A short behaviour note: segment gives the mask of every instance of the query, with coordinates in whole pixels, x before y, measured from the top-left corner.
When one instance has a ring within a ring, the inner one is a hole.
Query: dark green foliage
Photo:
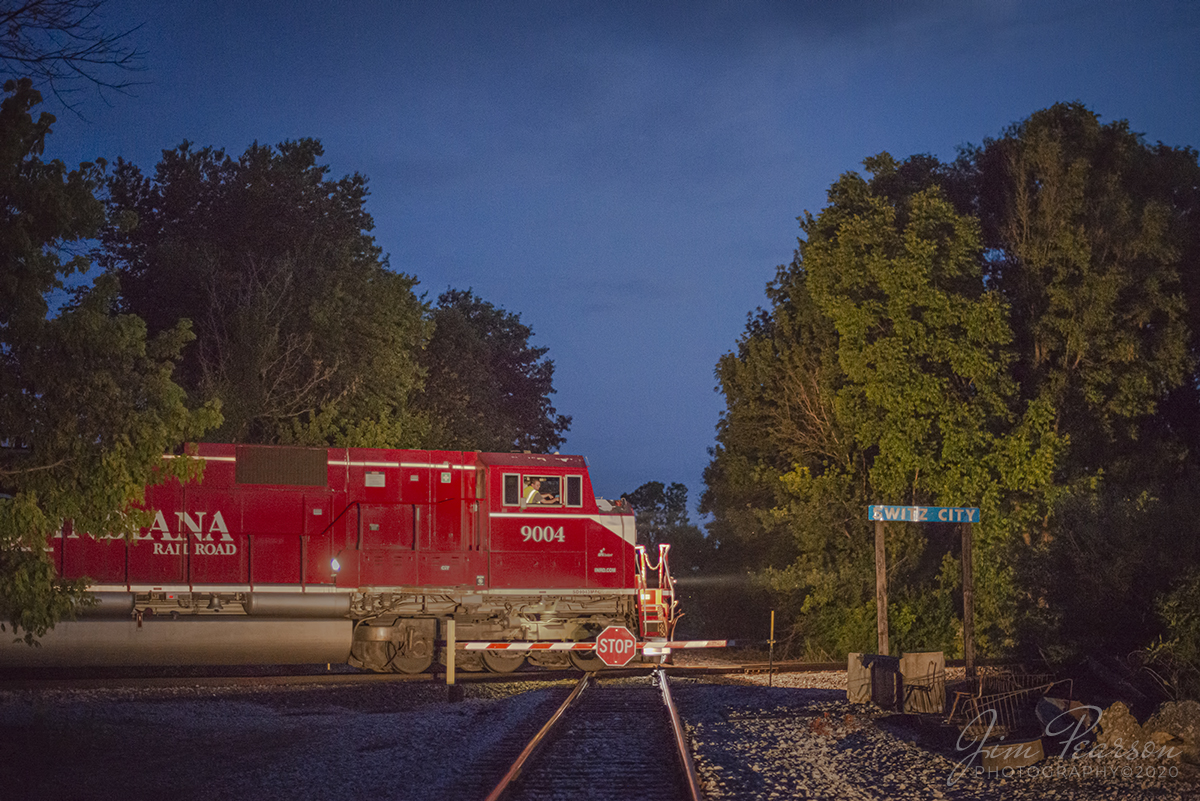
[[[1123,498],[1111,492],[1078,493],[1063,499],[1055,509],[1054,537],[1024,553],[1019,572],[1027,589],[1023,612],[1027,632],[1026,643],[1056,661],[1065,661],[1082,653],[1100,651],[1125,656],[1143,647],[1164,632],[1163,622],[1155,612],[1159,597],[1170,590],[1188,570],[1200,564],[1200,538],[1196,537],[1196,520],[1200,518],[1200,476],[1194,466],[1189,468],[1171,495],[1158,498],[1146,492],[1135,498]]]
[[[868,179],[850,172],[831,187],[827,209],[804,217],[797,257],[766,289],[771,306],[751,317],[735,351],[721,358],[716,372],[727,401],[701,507],[715,516],[709,533],[772,588],[811,655],[874,649],[874,560],[865,507],[871,503],[981,506],[984,521],[975,528],[975,612],[980,653],[999,655],[1027,645],[1062,657],[1090,647],[1129,649],[1155,636],[1154,599],[1199,558],[1186,485],[1200,451],[1195,342],[1190,336],[1200,302],[1200,175],[1194,150],[1148,146],[1123,123],[1101,125],[1093,114],[1077,104],[1047,108],[946,166],[926,155],[899,162],[884,153],[866,160]],[[892,525],[888,529],[890,625],[894,648],[959,650],[961,589],[957,535],[932,526]],[[1105,599],[1125,592],[1129,604],[1106,615]]]
[[[103,162],[69,171],[59,162],[39,160],[53,117],[29,115],[40,96],[27,81],[9,84],[0,117],[0,200],[8,211],[0,228],[0,616],[32,639],[83,602],[82,583],[63,584],[45,555],[46,538],[70,520],[78,530],[120,536],[148,523],[138,505],[149,482],[198,474],[195,462],[161,456],[201,437],[222,441],[358,446],[553,450],[571,422],[551,406],[553,365],[518,318],[466,292],[447,292],[432,312],[414,293],[415,278],[392,272],[372,236],[363,176],[327,180],[320,144],[309,138],[272,147],[253,145],[237,161],[212,148],[194,149],[187,143],[164,153],[152,179],[122,160],[106,179]],[[68,293],[68,281],[90,269],[81,244],[100,235],[104,273],[92,286]],[[107,209],[94,195],[102,186],[108,188]]]
[[[1196,154],[1192,151],[1147,147],[1123,120],[1105,125],[1080,104],[1057,104],[1012,127],[1005,135],[963,155],[977,179],[981,219],[992,257],[987,262],[989,283],[1002,293],[1009,306],[1018,359],[1011,370],[1025,399],[1042,398],[1054,406],[1054,429],[1073,443],[1060,467],[1065,480],[1091,476],[1102,470],[1112,479],[1141,481],[1145,469],[1174,470],[1185,453],[1153,419],[1162,402],[1192,371],[1180,272],[1195,263],[1182,260],[1187,254],[1196,257]]]
[[[989,253],[988,278],[1008,299],[1018,358],[1011,369],[1023,399],[1041,401],[1054,410],[1053,428],[1070,443],[1056,464],[1056,479],[1064,492],[1040,529],[1026,533],[1027,545],[1016,558],[1025,601],[1026,644],[1062,659],[1095,649],[1124,655],[1149,641],[1159,631],[1154,599],[1197,562],[1194,482],[1200,456],[1195,337],[1200,229],[1200,174],[1195,150],[1147,144],[1122,121],[1105,124],[1080,104],[1060,104],[1036,113],[980,148],[966,150],[959,162],[978,184],[979,209]]]
[[[687,487],[677,482],[665,487],[662,482],[653,481],[646,483],[624,496],[635,512],[639,540],[655,559],[660,544],[670,545],[670,561],[675,577],[680,578],[697,575],[712,565],[712,548],[700,528],[690,522],[687,507]]]
[[[412,291],[416,279],[390,271],[370,232],[374,222],[365,210],[366,180],[359,174],[332,181],[318,161],[323,152],[317,140],[304,139],[271,147],[254,144],[237,161],[212,148],[194,149],[188,142],[164,154],[151,180],[132,164],[119,160],[109,184],[109,209],[113,223],[104,229],[102,265],[121,279],[123,308],[144,318],[153,333],[191,319],[198,341],[185,354],[181,379],[194,399],[221,398],[226,423],[210,436],[218,440],[393,447],[418,445],[426,435],[425,421],[411,409],[411,399],[422,383],[417,354],[429,335],[423,307]]]
[[[1022,488],[1036,496],[1048,481],[1056,443],[1035,408],[1026,415],[1013,405],[1013,389],[1005,372],[1010,337],[1000,299],[983,286],[978,228],[949,204],[932,176],[925,181],[884,154],[867,162],[877,172],[869,182],[851,173],[830,188],[830,205],[821,215],[803,220],[806,237],[791,268],[770,288],[771,297],[785,299],[772,316],[784,322],[771,333],[782,341],[767,350],[785,352],[792,358],[759,358],[757,368],[776,382],[768,408],[780,422],[764,431],[790,434],[784,442],[758,437],[787,452],[792,468],[775,476],[774,503],[756,517],[762,526],[789,534],[796,551],[790,563],[767,563],[765,574],[777,592],[793,597],[810,654],[872,649],[874,626],[868,626],[874,593],[873,540],[865,512],[869,503],[987,506],[993,523],[980,531],[980,551],[1003,550],[1011,532],[994,515]],[[901,647],[955,649],[953,615],[957,576],[943,558],[946,547],[930,548],[933,533],[923,527],[894,525],[889,532],[889,577],[895,643]],[[981,593],[981,609],[998,610],[1015,589],[1001,576],[991,574]],[[1004,643],[1012,638],[1011,616],[980,614],[981,638]],[[761,328],[752,332],[740,363],[753,364]],[[798,330],[791,321],[796,307],[811,321]]]
[[[1196,570],[1184,577],[1168,592],[1160,596],[1156,607],[1159,619],[1166,632],[1154,641],[1143,653],[1150,669],[1163,685],[1164,689],[1178,700],[1188,699],[1195,700],[1200,699],[1200,570]]]
[[[442,294],[430,316],[434,326],[433,335],[420,360],[426,374],[425,387],[417,402],[429,421],[428,447],[438,449],[553,452],[563,443],[571,418],[557,413],[552,404],[554,363],[545,356],[549,348],[531,346],[532,329],[520,322],[520,316],[506,311],[474,295],[471,291],[449,290]]]
[[[81,240],[94,237],[103,221],[103,205],[93,196],[103,178],[103,164],[85,164],[69,172],[61,162],[40,160],[54,117],[43,113],[35,122],[30,111],[41,99],[28,81],[8,82],[0,112],[0,207],[8,210],[0,224],[0,617],[30,638],[43,632],[82,602],[81,585],[58,580],[44,550],[47,538],[70,519],[79,530],[126,535],[149,522],[137,508],[147,483],[194,472],[196,463],[180,459],[164,464],[162,456],[221,420],[212,407],[189,412],[183,391],[171,378],[181,347],[192,338],[186,323],[166,328],[149,337],[141,318],[113,312],[115,283],[105,278],[75,292],[72,300],[56,313],[51,304],[65,296],[67,279],[88,269],[88,260],[79,253]]]

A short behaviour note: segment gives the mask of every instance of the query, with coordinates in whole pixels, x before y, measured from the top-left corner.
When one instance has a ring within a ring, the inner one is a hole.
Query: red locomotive
[[[202,482],[182,485],[174,481],[148,488],[146,503],[155,519],[132,540],[82,534],[67,527],[49,542],[52,559],[63,578],[86,577],[99,602],[75,621],[61,623],[35,648],[7,643],[0,646],[0,664],[212,664],[344,662],[377,671],[419,672],[432,665],[444,621],[454,620],[458,640],[583,642],[610,625],[623,625],[645,637],[669,637],[675,615],[664,548],[655,566],[635,540],[634,516],[627,504],[596,498],[582,456],[203,444],[198,454],[206,463]],[[598,660],[587,651],[461,651],[458,665],[507,672],[529,660],[545,665],[572,663],[590,670]]]

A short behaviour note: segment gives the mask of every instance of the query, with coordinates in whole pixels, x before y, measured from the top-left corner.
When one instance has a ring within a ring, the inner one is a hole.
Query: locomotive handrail
[[[358,511],[358,518],[356,528],[356,543],[355,550],[361,551],[363,542],[361,507],[361,502],[355,501],[348,504],[332,519],[328,525],[315,535],[300,534],[301,550],[301,557],[300,573],[302,586],[307,583],[304,579],[308,561],[307,550],[307,540],[312,536],[321,537],[332,530],[333,528],[352,507]],[[346,549],[342,548],[335,556],[340,556]]]
[[[351,507],[356,508],[359,512],[359,517],[356,529],[357,538],[356,545],[356,550],[362,550],[362,541],[363,535],[362,531],[361,510],[361,501],[354,501],[349,504],[331,520],[327,526],[315,535],[308,535],[320,537],[332,529]]]
[[[665,635],[668,639],[672,637],[675,626],[682,615],[678,611],[678,605],[675,599],[675,584],[669,568],[668,557],[670,544],[660,543],[657,562],[652,562],[646,547],[642,545],[635,546],[635,556],[636,562],[635,581],[639,594],[639,622],[644,636],[647,619],[646,604],[648,599],[643,591],[650,590],[657,594],[652,601],[658,610],[654,621],[666,627]],[[647,574],[648,569],[657,573],[657,587],[650,588]]]

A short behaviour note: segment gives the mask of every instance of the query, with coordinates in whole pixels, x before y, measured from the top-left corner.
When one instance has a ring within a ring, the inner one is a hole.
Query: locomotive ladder
[[[668,680],[663,670],[656,670],[651,678],[598,680],[591,674],[585,675],[570,695],[524,749],[493,791],[486,797],[488,801],[562,798],[566,793],[575,799],[612,799],[618,801],[634,798],[699,801],[703,798],[683,728],[671,696]]]
[[[638,594],[639,627],[643,638],[670,639],[680,614],[675,599],[674,582],[669,569],[668,558],[670,545],[660,543],[657,562],[652,563],[645,546],[638,545],[635,549],[636,570],[635,575],[635,584]],[[649,574],[656,574],[654,585],[650,582]]]

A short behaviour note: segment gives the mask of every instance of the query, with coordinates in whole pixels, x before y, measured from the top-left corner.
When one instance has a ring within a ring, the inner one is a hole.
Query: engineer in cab
[[[542,492],[543,479],[539,477],[529,477],[526,482],[523,500],[525,505],[550,504],[560,504],[560,496],[552,492]]]

